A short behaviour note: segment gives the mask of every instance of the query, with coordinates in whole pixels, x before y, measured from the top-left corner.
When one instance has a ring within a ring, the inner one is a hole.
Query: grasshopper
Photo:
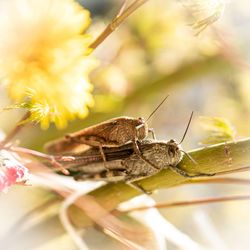
[[[133,149],[133,144],[127,144],[120,147],[110,148],[103,148],[104,151],[107,158],[106,167],[103,166],[100,155],[98,157],[98,151],[95,149],[91,149],[79,155],[74,155],[75,161],[69,163],[67,167],[75,180],[102,180],[110,182],[124,181],[133,187],[145,193],[149,194],[150,192],[145,190],[138,184],[133,182],[156,174],[163,169],[169,169],[186,178],[190,178],[206,176],[212,176],[215,174],[198,173],[192,175],[176,166],[182,160],[184,153],[188,156],[190,160],[194,161],[188,154],[183,151],[180,144],[182,143],[185,137],[191,121],[193,113],[192,113],[185,131],[180,143],[178,143],[172,139],[168,141],[144,140],[142,142],[138,142],[138,146],[143,157],[137,154]],[[153,167],[157,165],[157,168]]]
[[[106,166],[106,157],[102,147],[117,147],[125,144],[132,141],[133,148],[135,153],[144,161],[150,164],[150,162],[142,155],[138,146],[138,141],[141,141],[147,137],[149,133],[152,133],[152,136],[155,140],[155,135],[153,129],[148,127],[147,122],[168,97],[167,95],[163,100],[151,114],[146,121],[142,118],[122,117],[118,117],[84,129],[67,135],[64,138],[50,142],[45,146],[47,151],[55,153],[61,152],[60,153],[74,150],[80,144],[84,144],[93,147],[99,148],[101,154],[104,162],[104,166]],[[154,168],[158,169],[158,166],[153,165]]]
[[[170,169],[174,172],[186,178],[190,178],[206,176],[213,176],[214,174],[201,173],[191,174],[177,167],[178,163],[182,160],[184,153],[179,143],[172,139],[168,141],[146,140],[138,143],[142,154],[150,163],[143,160],[137,154],[133,152],[133,148],[132,144],[128,144],[121,147],[111,148],[103,148],[103,149],[107,157],[106,167],[110,170],[109,171],[103,166],[102,159],[100,155],[96,149],[91,149],[78,156],[75,155],[75,161],[67,163],[67,168],[76,181],[88,180],[95,180],[111,182],[125,181],[126,183],[139,190],[150,195],[150,192],[146,190],[137,183],[134,182],[156,174],[163,169]],[[157,169],[151,166],[154,165],[160,166]]]

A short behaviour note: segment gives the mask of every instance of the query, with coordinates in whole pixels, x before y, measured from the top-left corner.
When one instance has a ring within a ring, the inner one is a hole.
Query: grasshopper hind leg
[[[99,146],[99,150],[103,159],[104,168],[109,172],[110,170],[107,166],[106,162],[107,162],[105,154],[103,150],[103,148],[101,144]]]
[[[108,170],[110,171],[105,170],[104,171],[96,173],[79,173],[75,175],[74,174],[74,179],[77,181],[91,180],[96,181],[103,181],[114,182],[121,181],[125,179],[126,174],[124,171],[120,170]]]
[[[135,152],[141,159],[142,160],[153,167],[154,168],[158,170],[161,168],[155,165],[143,156],[143,155],[140,150],[136,140],[131,141],[133,142],[133,147]]]
[[[91,144],[90,141],[92,140],[86,139],[89,137],[84,137],[84,138],[82,137],[78,138],[73,137],[69,134],[67,135],[65,135],[65,139],[73,143],[84,144],[94,147],[93,146],[92,142]],[[109,171],[108,166],[107,168],[106,160],[107,162],[105,154],[103,150],[103,144],[100,142],[96,142],[96,145],[94,146],[99,145],[96,147],[98,147],[103,160],[105,169],[108,171]],[[100,138],[99,139],[100,141]]]

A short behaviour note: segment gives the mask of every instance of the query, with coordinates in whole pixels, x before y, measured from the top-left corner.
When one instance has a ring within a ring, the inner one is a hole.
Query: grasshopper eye
[[[139,116],[138,121],[141,123],[145,123],[145,122],[144,118],[140,117]]]
[[[176,152],[176,149],[174,147],[170,146],[168,150],[168,154],[172,157],[174,157]]]
[[[136,126],[137,130],[138,130],[143,127],[145,127],[145,122],[143,118],[139,117],[136,122],[138,124]]]

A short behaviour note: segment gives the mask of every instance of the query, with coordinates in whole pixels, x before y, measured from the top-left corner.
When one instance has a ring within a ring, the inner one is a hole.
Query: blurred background
[[[201,31],[192,24],[213,15],[215,10],[204,3],[205,7],[199,8],[203,1],[180,1],[152,0],[143,5],[133,14],[94,51],[94,56],[99,60],[99,65],[92,72],[90,76],[95,104],[86,118],[71,121],[66,129],[59,130],[52,125],[48,130],[42,130],[37,126],[26,126],[18,136],[21,146],[42,151],[44,143],[68,133],[117,116],[148,117],[157,105],[168,95],[170,96],[149,122],[150,127],[154,128],[157,139],[166,140],[173,138],[178,141],[182,137],[191,112],[194,111],[194,117],[183,145],[186,151],[200,147],[200,143],[206,135],[198,116],[209,116],[222,117],[230,121],[236,132],[236,138],[250,137],[250,76],[249,69],[250,47],[250,35],[247,31],[250,23],[249,3],[247,0],[227,1],[218,20]],[[0,193],[0,219],[1,223],[0,236],[7,249],[77,249],[70,237],[66,234],[57,217],[58,204],[42,209],[32,222],[37,226],[30,230],[26,229],[25,234],[17,235],[11,233],[16,224],[29,211],[48,200],[51,196],[49,190],[33,186],[28,187],[14,186],[6,194]],[[250,218],[248,201],[214,204],[160,210],[165,218],[183,232],[209,249],[249,249]],[[205,184],[207,185],[186,185],[166,190],[159,190],[152,197],[158,202],[190,199],[223,195],[245,194],[250,189],[246,186]],[[118,13],[123,1],[100,0],[78,2],[91,12],[92,23],[87,31],[95,37],[99,35],[114,16]],[[114,240],[92,228],[84,235],[90,249],[120,249]],[[19,109],[0,113],[1,130],[6,133],[24,115]],[[11,104],[4,86],[1,84],[0,101],[1,108]],[[181,249],[172,243],[168,243],[168,250]],[[198,2],[195,11],[191,2]],[[244,177],[250,178],[249,174],[244,173]]]

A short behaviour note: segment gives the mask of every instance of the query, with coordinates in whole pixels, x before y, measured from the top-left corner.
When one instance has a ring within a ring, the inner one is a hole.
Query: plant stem
[[[231,171],[250,166],[250,138],[241,140],[235,141],[228,143],[222,143],[203,148],[201,148],[188,152],[191,156],[199,165],[194,165],[185,155],[178,167],[190,173],[218,173]],[[109,183],[88,194],[95,198],[97,202],[103,206],[108,211],[112,211],[121,203],[141,194],[140,192],[134,189],[123,182],[116,183]],[[155,175],[137,182],[147,190],[155,190],[163,188],[168,188],[192,182],[192,180],[179,175],[168,169],[166,169]],[[91,224],[91,221],[85,216],[76,207],[72,205],[69,210],[69,214],[75,226],[82,228],[87,225]],[[212,177],[206,178],[201,179],[212,179]]]
[[[90,48],[94,49],[98,47],[113,31],[117,29],[120,24],[128,17],[137,9],[146,2],[149,0],[135,0],[132,4],[125,9],[126,10],[119,11],[118,15],[112,20],[110,24],[108,24],[106,28],[104,30],[95,40],[90,46]]]
[[[1,144],[5,145],[11,141],[20,131],[20,130],[27,124],[23,123],[26,119],[28,119],[30,115],[30,112],[27,112],[20,120],[14,128],[12,129],[1,143]]]
[[[55,170],[60,170],[63,174],[68,175],[69,175],[69,171],[60,164],[59,161],[66,162],[74,160],[74,157],[70,156],[58,156],[50,155],[40,152],[34,150],[21,147],[16,147],[10,146],[12,147],[2,147],[8,149],[10,149],[9,150],[17,153],[26,155],[33,156],[47,160],[51,163]]]

